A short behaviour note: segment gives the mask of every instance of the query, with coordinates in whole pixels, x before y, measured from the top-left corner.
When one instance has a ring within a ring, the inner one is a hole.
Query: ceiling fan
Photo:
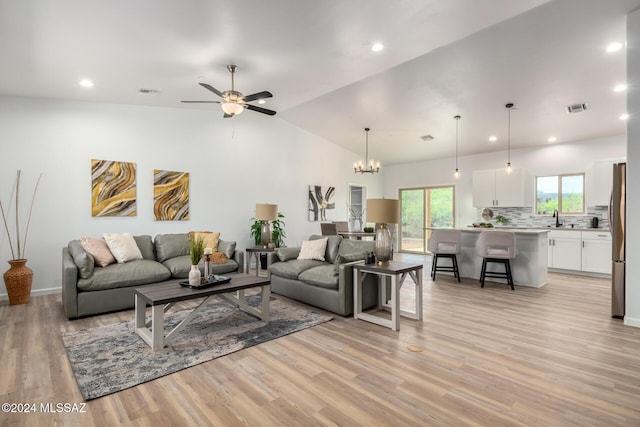
[[[247,103],[252,101],[270,98],[273,96],[270,92],[264,91],[245,96],[240,92],[235,90],[234,83],[234,75],[238,68],[237,65],[227,65],[227,68],[231,74],[231,90],[221,92],[207,83],[198,83],[203,87],[221,97],[222,101],[180,101],[183,103],[219,103],[224,113],[223,118],[229,118],[241,114],[246,109],[252,110],[258,112],[272,116],[276,114],[276,111],[271,110],[255,106]]]

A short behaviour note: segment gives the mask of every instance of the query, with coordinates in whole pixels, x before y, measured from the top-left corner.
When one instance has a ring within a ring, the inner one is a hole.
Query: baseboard
[[[31,296],[35,296],[51,294],[60,293],[61,291],[61,287],[57,287],[59,288],[52,288],[42,289],[32,290],[31,292]],[[7,293],[4,293],[0,294],[0,301],[8,301],[8,295]]]
[[[628,326],[639,327],[640,327],[640,318],[631,318],[627,316],[624,319],[624,324]]]

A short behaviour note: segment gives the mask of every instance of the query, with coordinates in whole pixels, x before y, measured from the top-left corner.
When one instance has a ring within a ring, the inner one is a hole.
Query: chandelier
[[[364,129],[366,133],[366,143],[365,160],[364,164],[362,161],[354,163],[354,173],[359,173],[363,174],[367,173],[371,173],[371,174],[379,172],[380,168],[380,162],[375,163],[374,160],[369,161],[368,156],[368,132],[371,130],[368,127]]]

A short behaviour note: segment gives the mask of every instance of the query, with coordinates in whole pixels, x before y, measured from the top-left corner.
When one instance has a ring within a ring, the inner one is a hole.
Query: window
[[[542,215],[551,215],[557,209],[560,214],[584,214],[584,174],[574,174],[570,175],[560,175],[536,177],[536,213]]]
[[[428,187],[408,189],[400,189],[401,216],[400,233],[400,251],[409,252],[426,253],[426,246],[429,235],[427,227],[454,227],[454,186],[445,187]]]

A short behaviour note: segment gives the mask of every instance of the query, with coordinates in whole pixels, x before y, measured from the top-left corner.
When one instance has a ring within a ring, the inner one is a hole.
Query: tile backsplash
[[[523,227],[530,227],[534,228],[551,226],[555,226],[555,218],[547,215],[533,215],[531,207],[509,207],[511,208],[492,207],[493,215],[493,219],[489,221],[483,220],[482,215],[483,209],[477,209],[477,222],[490,222],[496,226],[495,217],[500,214],[509,220],[504,226]],[[587,215],[560,215],[560,222],[566,227],[570,228],[572,224],[578,228],[589,228],[591,218],[598,217],[598,228],[608,228],[608,208],[605,206],[595,206],[593,207],[587,207]]]

